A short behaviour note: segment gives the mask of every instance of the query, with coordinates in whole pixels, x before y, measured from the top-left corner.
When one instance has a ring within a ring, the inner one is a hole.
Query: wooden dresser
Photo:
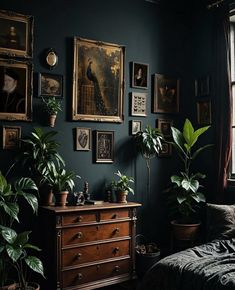
[[[140,204],[130,202],[126,204],[114,203],[104,203],[101,205],[93,205],[58,207],[40,207],[41,238],[42,258],[45,269],[46,280],[42,282],[42,289],[48,289],[52,290],[61,289],[71,290],[82,289],[82,290],[95,289],[104,286],[118,283],[135,278],[135,250],[136,220],[137,218],[136,211]]]

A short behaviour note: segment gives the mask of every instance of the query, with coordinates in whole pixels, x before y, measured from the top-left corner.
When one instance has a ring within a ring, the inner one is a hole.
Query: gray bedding
[[[215,240],[209,243],[198,246],[173,254],[162,259],[151,268],[145,275],[141,289],[152,290],[226,290],[235,290],[235,239],[227,239],[225,240]]]

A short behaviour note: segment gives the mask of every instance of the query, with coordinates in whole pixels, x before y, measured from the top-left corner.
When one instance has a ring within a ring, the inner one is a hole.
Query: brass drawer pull
[[[77,279],[80,280],[84,277],[83,276],[82,273],[78,273],[77,275]]]
[[[119,247],[115,247],[113,251],[116,255],[119,251]]]
[[[119,228],[115,228],[117,229],[114,229],[113,233],[116,234],[118,234],[120,232]]]
[[[77,218],[77,222],[81,222],[83,219],[83,217],[82,216],[78,216]]]
[[[98,265],[96,267],[98,271],[100,269],[100,265]]]
[[[76,236],[77,236],[78,239],[81,239],[83,237],[83,233],[82,232],[78,232]]]
[[[119,266],[115,266],[114,270],[115,272],[119,272],[120,271],[120,267]]]
[[[118,214],[113,214],[112,218],[114,219],[118,218]]]
[[[80,253],[79,252],[76,256],[77,259],[79,260],[81,258],[82,254]]]

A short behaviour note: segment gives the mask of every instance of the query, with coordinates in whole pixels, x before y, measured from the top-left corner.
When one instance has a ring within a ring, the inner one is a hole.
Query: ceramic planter
[[[62,192],[58,192],[54,193],[55,199],[55,205],[58,206],[66,206],[68,193],[70,192],[67,191],[60,191]]]
[[[16,288],[16,283],[13,282],[13,283],[0,287],[0,290],[15,290]]]
[[[28,282],[25,290],[40,290],[40,285],[36,283],[32,282]],[[17,290],[23,290],[19,287],[14,288]]]
[[[54,127],[55,125],[55,123],[57,115],[55,114],[51,115],[49,115],[48,120],[48,124],[50,127]]]
[[[192,241],[196,240],[199,231],[200,223],[201,222],[189,224],[184,224],[180,223],[175,220],[173,221],[171,221],[172,229],[174,238],[177,240],[188,241]]]
[[[127,203],[127,199],[128,191],[116,191],[116,197],[117,203]]]

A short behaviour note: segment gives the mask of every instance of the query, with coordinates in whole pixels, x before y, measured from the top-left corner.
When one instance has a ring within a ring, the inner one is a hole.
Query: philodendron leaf
[[[187,119],[186,119],[184,124],[183,131],[183,136],[185,140],[188,145],[188,149],[186,150],[190,150],[190,149],[192,145],[193,139],[194,129],[191,122]]]
[[[22,248],[18,246],[19,247],[14,247],[11,245],[7,245],[6,248],[7,253],[10,258],[11,258],[13,262],[16,262],[20,257],[23,253],[23,252]]]
[[[176,175],[172,175],[174,176],[171,176],[171,181],[172,183],[176,183],[179,188],[181,186],[182,178],[182,177]]]
[[[178,195],[180,196],[177,196],[177,200],[179,204],[181,204],[186,201],[186,197],[182,195]]]
[[[1,232],[2,236],[5,240],[6,241],[10,244],[13,244],[15,241],[17,237],[17,233],[12,229],[11,228],[7,228],[5,227]]]
[[[33,256],[28,256],[25,260],[26,264],[34,271],[40,274],[44,277],[44,271],[42,262],[37,257]]]

